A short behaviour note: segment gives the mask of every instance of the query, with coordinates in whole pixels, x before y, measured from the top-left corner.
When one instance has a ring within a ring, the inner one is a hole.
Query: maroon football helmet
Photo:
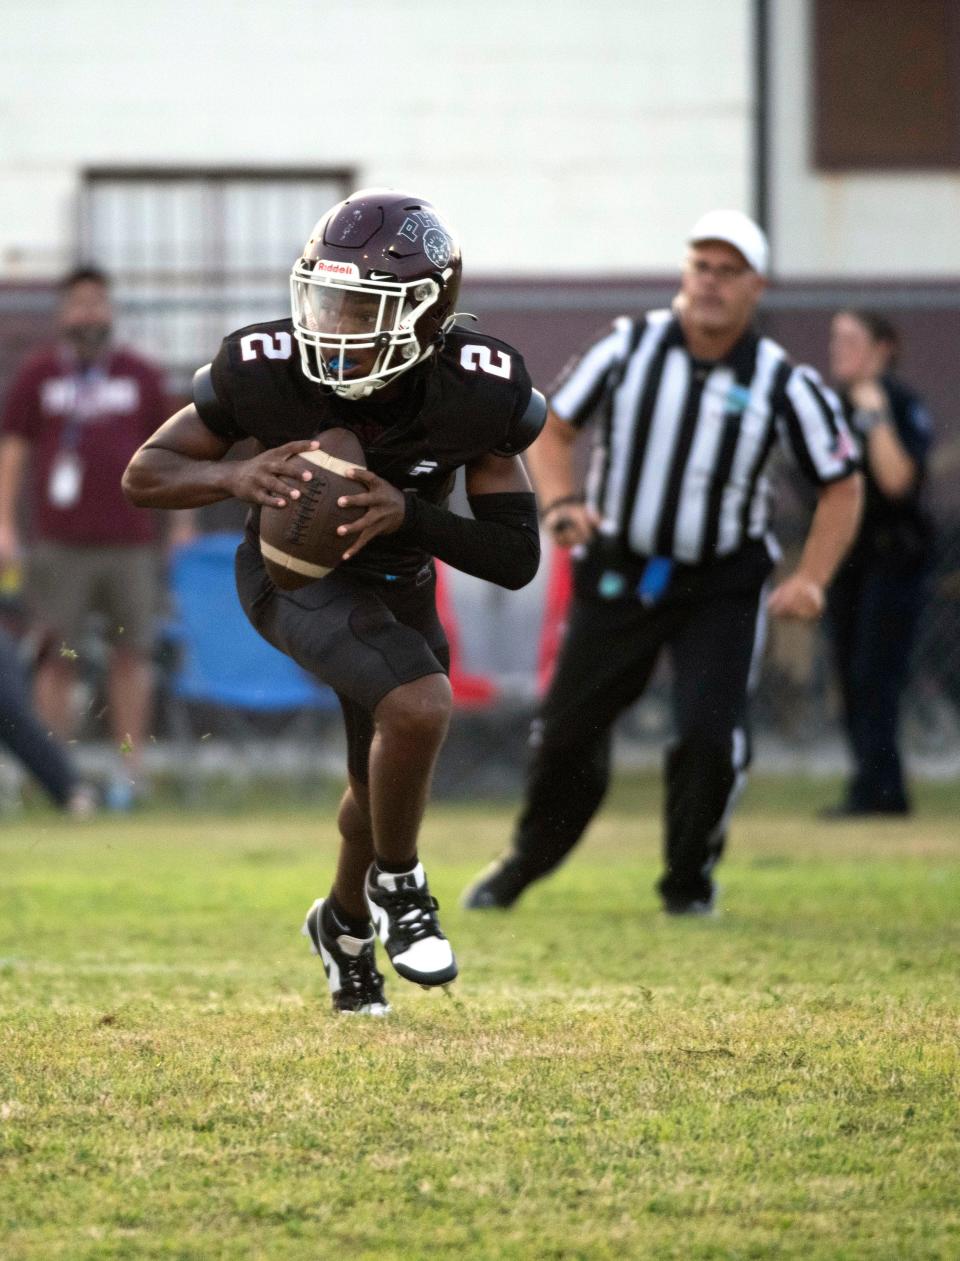
[[[462,266],[458,241],[428,202],[388,189],[364,189],[353,194],[321,217],[291,275],[292,318],[305,375],[347,399],[361,399],[430,356],[452,320],[459,291]]]

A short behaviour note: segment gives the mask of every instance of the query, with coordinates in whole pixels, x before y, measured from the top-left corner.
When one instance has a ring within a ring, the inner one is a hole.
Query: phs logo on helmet
[[[421,248],[432,264],[439,268],[445,267],[449,261],[452,253],[452,243],[436,215],[420,209],[407,216],[398,231],[398,235],[404,237],[412,243],[417,243],[422,230]]]

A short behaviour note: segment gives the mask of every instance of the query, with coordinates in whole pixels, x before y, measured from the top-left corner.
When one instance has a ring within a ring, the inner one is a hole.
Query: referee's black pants
[[[763,641],[765,587],[752,584],[748,589],[716,591],[706,596],[689,590],[668,596],[651,609],[638,602],[575,598],[554,678],[531,736],[532,755],[524,804],[513,840],[513,850],[531,880],[542,877],[560,863],[578,841],[605,796],[610,777],[612,732],[616,717],[640,697],[664,647],[669,651],[673,669],[672,695],[676,740],[665,756],[664,875],[657,886],[665,902],[681,905],[713,896],[712,872],[724,848],[728,817],[743,783],[750,756],[747,722],[748,697]]]

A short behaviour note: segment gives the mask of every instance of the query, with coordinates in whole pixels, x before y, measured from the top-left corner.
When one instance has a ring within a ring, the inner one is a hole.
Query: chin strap
[[[446,335],[458,320],[470,320],[474,322],[479,322],[479,316],[468,312],[455,312],[447,317],[443,322],[440,329],[441,335]]]

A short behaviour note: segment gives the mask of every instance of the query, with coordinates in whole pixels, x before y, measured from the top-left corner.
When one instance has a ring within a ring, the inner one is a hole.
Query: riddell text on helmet
[[[332,275],[347,276],[353,278],[359,278],[359,269],[355,263],[320,259],[315,262],[314,271]]]

